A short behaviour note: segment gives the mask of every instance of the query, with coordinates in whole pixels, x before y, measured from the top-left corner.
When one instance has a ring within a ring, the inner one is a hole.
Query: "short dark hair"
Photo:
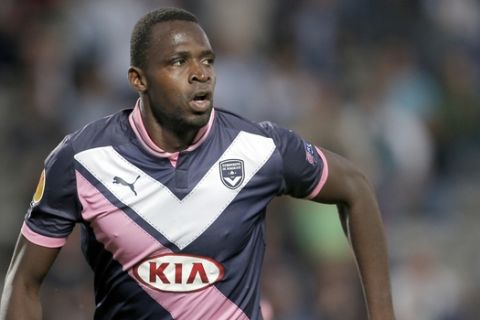
[[[161,8],[148,13],[138,20],[133,29],[130,42],[130,62],[133,67],[145,68],[146,64],[146,54],[150,44],[150,37],[153,26],[159,23],[169,21],[187,21],[199,23],[195,15],[183,9],[171,7]]]

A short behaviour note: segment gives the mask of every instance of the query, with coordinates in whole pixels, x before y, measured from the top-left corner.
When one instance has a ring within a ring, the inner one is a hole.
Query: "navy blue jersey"
[[[285,194],[301,198],[312,198],[320,191],[327,177],[328,171],[322,152],[290,131],[269,123],[253,123],[229,112],[213,109],[208,125],[199,131],[193,145],[181,152],[167,153],[152,142],[142,122],[138,103],[133,110],[125,110],[90,124],[81,130],[66,137],[46,160],[44,171],[22,229],[23,236],[36,244],[48,247],[61,247],[77,222],[82,228],[82,250],[95,275],[96,319],[260,319],[260,275],[265,243],[264,219],[266,206],[274,196]]]

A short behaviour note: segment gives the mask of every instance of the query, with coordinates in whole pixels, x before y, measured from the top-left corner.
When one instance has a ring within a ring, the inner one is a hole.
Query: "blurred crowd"
[[[136,20],[149,10],[162,6],[179,6],[196,13],[206,30],[216,54],[217,87],[214,106],[234,111],[253,120],[270,120],[292,129],[316,144],[342,154],[363,168],[377,190],[390,249],[394,302],[399,320],[467,320],[480,319],[480,255],[476,247],[480,240],[478,211],[480,204],[480,6],[477,0],[187,0],[182,1],[126,0],[1,0],[0,5],[0,269],[2,283],[16,238],[46,156],[65,134],[78,129],[90,121],[134,104],[137,95],[128,85],[126,73],[129,63],[129,35]],[[263,281],[265,308],[278,320],[365,320],[361,290],[351,252],[339,224],[335,207],[281,198],[273,202],[267,215],[268,240]],[[45,319],[91,319],[94,301],[90,271],[79,251],[79,233],[75,231],[56,263],[43,290]]]

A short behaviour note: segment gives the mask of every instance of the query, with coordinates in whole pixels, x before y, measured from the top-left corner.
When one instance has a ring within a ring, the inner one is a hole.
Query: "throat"
[[[149,107],[144,105],[142,101],[139,108],[134,111],[132,118],[137,127],[139,132],[143,132],[143,139],[150,148],[157,152],[162,152],[173,153],[182,151],[187,149],[202,139],[204,135],[208,130],[211,117],[211,113],[206,120],[198,121],[185,121],[182,117],[166,114],[157,114]]]
[[[176,128],[169,129],[164,127],[156,127],[150,128],[146,127],[152,140],[158,147],[167,152],[173,153],[174,152],[179,152],[184,150],[194,143],[194,139],[199,129],[181,130],[176,130]]]

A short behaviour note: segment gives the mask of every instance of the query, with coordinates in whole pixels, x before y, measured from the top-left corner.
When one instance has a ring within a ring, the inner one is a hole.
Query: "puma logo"
[[[113,178],[113,182],[114,184],[118,184],[126,186],[128,186],[134,194],[136,197],[137,195],[137,193],[134,187],[134,185],[140,177],[140,175],[138,175],[134,182],[130,183],[126,182],[125,180],[120,177],[116,176]]]

